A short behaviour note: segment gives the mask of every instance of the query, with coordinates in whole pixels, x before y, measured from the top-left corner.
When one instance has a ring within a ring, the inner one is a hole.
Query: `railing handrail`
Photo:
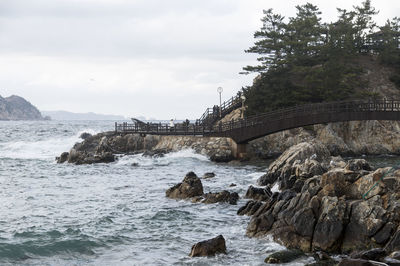
[[[347,112],[362,112],[383,111],[387,112],[392,111],[400,112],[400,100],[351,100],[331,102],[306,104],[284,108],[260,114],[249,116],[243,119],[238,119],[216,124],[201,123],[189,124],[183,123],[177,124],[172,127],[168,124],[156,123],[148,123],[143,125],[138,123],[132,124],[125,122],[121,124],[115,123],[115,132],[121,132],[155,134],[176,135],[180,134],[185,135],[202,135],[206,134],[227,132],[233,130],[276,121],[303,117],[307,115],[315,115],[323,113],[332,114]]]
[[[228,113],[232,111],[240,105],[242,104],[241,94],[232,97],[226,101],[222,102],[220,106],[216,105],[214,107],[218,106],[218,110],[217,110],[213,108],[207,108],[206,110],[200,118],[196,120],[199,125],[203,124],[204,122],[208,122],[205,124],[212,124],[217,121],[220,117],[219,108],[221,109],[221,116],[225,116]],[[214,114],[211,116],[209,115]],[[216,113],[214,112],[217,111]]]

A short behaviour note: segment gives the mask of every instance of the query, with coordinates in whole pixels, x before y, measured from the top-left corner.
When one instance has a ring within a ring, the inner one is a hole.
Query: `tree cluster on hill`
[[[365,91],[361,93],[355,89],[365,87],[360,77],[363,70],[357,63],[357,57],[373,54],[382,63],[398,69],[399,71],[391,76],[391,80],[400,87],[400,18],[393,18],[380,27],[374,22],[373,16],[378,13],[371,5],[370,0],[366,0],[359,6],[355,6],[353,10],[338,9],[338,18],[336,22],[326,23],[321,23],[321,13],[317,6],[309,3],[300,6],[296,6],[297,12],[295,17],[291,17],[287,20],[281,15],[274,13],[272,9],[264,10],[264,16],[261,20],[263,24],[262,28],[254,34],[255,44],[245,52],[258,54],[259,65],[243,67],[245,73],[259,73],[252,86],[243,89],[246,96],[247,113],[248,115],[303,103],[341,100],[351,98],[374,97],[372,93]]]

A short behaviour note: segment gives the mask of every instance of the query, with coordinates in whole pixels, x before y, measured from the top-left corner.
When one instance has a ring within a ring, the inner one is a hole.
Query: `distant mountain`
[[[44,120],[39,110],[29,102],[23,98],[19,96],[12,95],[12,96],[4,98],[0,96],[0,120]]]
[[[41,111],[43,115],[51,117],[52,120],[128,120],[124,116],[114,115],[98,114],[90,112],[88,113],[76,113],[65,111]]]

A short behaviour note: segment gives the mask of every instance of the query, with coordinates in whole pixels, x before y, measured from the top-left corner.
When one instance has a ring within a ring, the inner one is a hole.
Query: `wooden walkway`
[[[189,135],[206,136],[227,137],[232,138],[237,144],[246,143],[257,138],[281,131],[294,128],[311,125],[333,122],[355,121],[368,120],[396,120],[400,121],[400,100],[355,100],[353,101],[344,101],[312,104],[308,104],[281,109],[258,115],[250,116],[244,119],[234,120],[225,123],[213,124],[215,112],[204,115],[193,124],[178,124],[171,128],[168,124],[155,123],[139,124],[137,123],[133,124],[125,123],[119,124],[115,123],[115,133],[132,133],[162,135]]]

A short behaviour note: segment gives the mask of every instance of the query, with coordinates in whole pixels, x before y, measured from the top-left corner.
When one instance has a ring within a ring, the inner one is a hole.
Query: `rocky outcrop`
[[[376,248],[384,248],[387,253],[400,250],[400,171],[389,167],[373,170],[366,160],[360,159],[345,161],[340,158],[330,156],[325,147],[317,143],[309,144],[301,143],[285,152],[268,168],[268,177],[273,181],[279,182],[282,192],[274,194],[271,198],[263,201],[251,200],[237,212],[241,215],[252,215],[251,220],[247,228],[247,235],[254,236],[272,235],[275,240],[289,248],[299,249],[305,252],[320,251],[339,253],[348,253]]]
[[[179,199],[186,199],[194,197],[203,195],[203,187],[201,181],[194,172],[189,172],[185,177],[182,182],[177,184],[166,191],[166,196],[170,198]]]
[[[9,97],[4,98],[0,96],[0,120],[44,120],[44,119],[38,109],[30,103],[23,98],[18,96],[13,95]]]
[[[287,150],[276,160],[268,167],[267,173],[258,180],[258,185],[265,185],[272,184],[279,180],[280,188],[283,189],[292,188],[296,182],[301,182],[310,177],[321,174],[327,170],[328,164],[328,159],[330,158],[330,154],[326,147],[318,142],[310,142],[312,143],[303,142],[291,147]],[[296,185],[297,187],[301,187],[301,183]]]
[[[190,257],[207,256],[213,256],[220,253],[226,254],[226,246],[224,236],[220,235],[216,237],[211,239],[200,242],[192,246],[191,251],[189,255]]]
[[[112,132],[104,132],[92,136],[86,135],[84,140],[80,143],[75,144],[69,153],[68,162],[78,164],[102,162],[105,160],[97,160],[97,158],[110,153],[114,155],[119,154],[127,154],[144,153],[144,156],[157,157],[164,156],[167,152],[178,151],[185,149],[192,149],[196,152],[208,156],[212,161],[219,162],[227,162],[233,159],[232,149],[230,140],[226,138],[212,137],[205,137],[201,138],[192,136],[157,136],[153,135],[141,136],[138,134],[131,134],[119,135]]]
[[[236,206],[239,197],[238,193],[234,192],[230,192],[225,190],[220,192],[212,193],[212,192],[204,194],[203,191],[203,187],[200,178],[198,178],[196,174],[190,171],[185,177],[182,182],[177,184],[170,188],[166,192],[166,196],[170,198],[179,199],[192,199],[192,202],[196,203],[198,202],[208,204],[219,203],[228,203]]]

